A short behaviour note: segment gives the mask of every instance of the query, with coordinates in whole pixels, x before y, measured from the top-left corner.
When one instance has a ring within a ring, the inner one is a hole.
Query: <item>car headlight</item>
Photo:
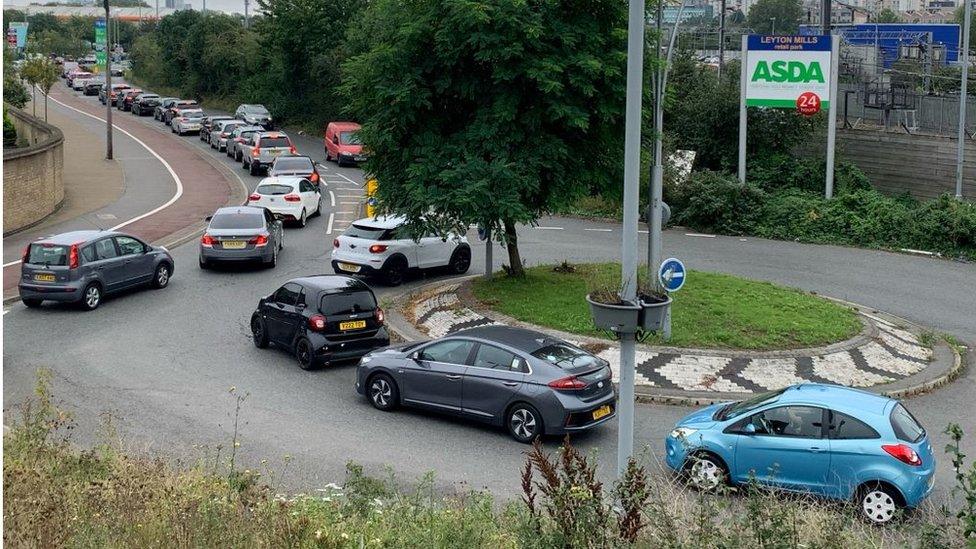
[[[685,427],[677,427],[670,433],[670,437],[679,439],[683,438],[687,438],[699,430],[691,428]]]
[[[361,358],[360,363],[363,364],[369,363],[372,359],[373,357],[369,355],[366,355]]]

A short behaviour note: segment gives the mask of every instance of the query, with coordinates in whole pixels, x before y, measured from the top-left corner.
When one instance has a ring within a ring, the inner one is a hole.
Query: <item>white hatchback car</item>
[[[450,233],[444,237],[436,235],[425,235],[416,241],[398,231],[405,223],[404,217],[390,217],[365,218],[354,222],[341,235],[334,239],[331,257],[334,271],[339,274],[379,275],[388,285],[396,286],[402,283],[408,270],[419,269],[446,268],[453,274],[464,274],[471,264],[471,250],[466,236]]]
[[[309,217],[321,215],[321,195],[318,188],[306,178],[296,177],[267,177],[260,182],[253,193],[249,195],[246,205],[264,207],[268,209],[274,214],[281,214],[285,220],[297,222],[301,227],[305,227]]]

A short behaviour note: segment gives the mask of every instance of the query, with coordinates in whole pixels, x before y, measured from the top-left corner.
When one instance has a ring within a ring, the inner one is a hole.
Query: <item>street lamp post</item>
[[[718,34],[719,44],[718,67],[717,74],[718,80],[721,81],[723,68],[724,68],[725,32],[726,4],[726,0],[721,0],[720,5],[719,30],[719,36]]]
[[[972,13],[972,0],[965,0],[961,63],[962,61],[961,86],[959,109],[959,121],[957,153],[956,187],[955,198],[962,200],[962,189],[964,162],[964,155],[966,134],[965,130],[968,99],[968,80],[970,60],[969,56]]]
[[[109,0],[103,0],[105,13],[106,22],[105,29],[105,57],[106,61],[105,66],[106,105],[107,109],[106,125],[106,159],[113,160],[113,140],[112,111],[113,111],[111,97],[112,89],[111,76],[111,68],[112,60],[110,44],[111,44],[111,25]]]
[[[776,33],[775,28],[776,23],[776,19],[777,18],[773,17],[771,19],[771,34],[775,35]]]

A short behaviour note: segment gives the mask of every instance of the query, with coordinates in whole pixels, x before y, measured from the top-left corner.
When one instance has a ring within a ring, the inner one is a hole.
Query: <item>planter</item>
[[[587,295],[586,300],[589,304],[592,317],[596,327],[618,333],[632,333],[636,332],[642,308],[638,305],[627,303],[611,304],[596,302]]]
[[[655,332],[661,329],[672,301],[668,295],[664,301],[656,302],[645,302],[642,298],[639,302],[641,311],[640,312],[639,326],[645,331],[650,332]]]

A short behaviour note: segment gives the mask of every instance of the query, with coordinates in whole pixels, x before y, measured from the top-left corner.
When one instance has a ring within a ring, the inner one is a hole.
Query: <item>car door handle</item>
[[[461,375],[453,375],[449,374],[445,376],[450,380],[452,381],[459,380],[461,377]]]
[[[503,385],[509,387],[514,387],[518,385],[518,382],[503,382]]]
[[[823,451],[823,449],[819,447],[810,447],[809,450],[812,453],[819,453]]]

